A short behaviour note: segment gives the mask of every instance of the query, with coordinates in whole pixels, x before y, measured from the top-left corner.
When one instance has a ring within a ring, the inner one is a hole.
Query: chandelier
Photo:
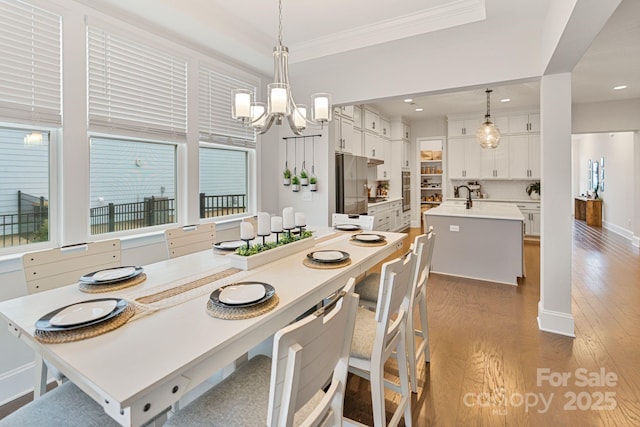
[[[488,89],[486,90],[487,98],[487,110],[484,121],[476,132],[477,139],[482,148],[496,148],[499,144],[501,136],[499,128],[491,121],[490,108],[490,94],[493,90]]]
[[[288,48],[282,44],[282,0],[279,0],[279,11],[278,42],[273,51],[274,67],[274,82],[267,85],[267,104],[253,101],[253,91],[245,89],[238,89],[233,91],[232,117],[241,121],[244,125],[253,127],[259,135],[266,133],[274,123],[280,125],[286,120],[294,134],[301,136],[308,124],[318,125],[322,126],[331,120],[331,99],[328,93],[319,93],[311,95],[311,111],[309,112],[306,105],[295,103],[291,91],[288,73]]]

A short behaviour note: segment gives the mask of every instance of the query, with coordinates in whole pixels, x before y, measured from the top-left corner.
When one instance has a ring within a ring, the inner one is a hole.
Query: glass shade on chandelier
[[[490,108],[490,94],[492,90],[488,89],[486,90],[487,98],[487,111],[484,122],[481,125],[476,132],[476,137],[482,148],[497,148],[499,144],[501,136],[499,128],[491,121]]]
[[[288,73],[288,48],[282,45],[282,4],[279,0],[279,21],[278,44],[273,50],[274,68],[274,81],[267,86],[267,104],[255,102],[252,91],[243,89],[233,90],[232,118],[240,120],[247,126],[253,127],[259,135],[266,133],[274,123],[280,125],[286,120],[294,134],[302,135],[308,124],[323,126],[331,120],[331,96],[326,93],[318,93],[311,96],[311,110],[309,111],[306,105],[297,105],[292,97]]]

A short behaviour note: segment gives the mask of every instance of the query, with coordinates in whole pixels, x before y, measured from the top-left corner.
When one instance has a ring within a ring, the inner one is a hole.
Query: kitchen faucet
[[[471,190],[468,186],[464,185],[462,185],[455,188],[455,192],[458,192],[459,195],[459,189],[462,188],[466,188],[468,192],[468,196],[466,202],[465,200],[465,205],[466,209],[470,209],[473,205],[471,197]]]

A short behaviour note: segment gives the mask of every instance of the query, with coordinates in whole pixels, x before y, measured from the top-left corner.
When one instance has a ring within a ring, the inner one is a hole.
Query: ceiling
[[[444,30],[477,25],[480,21],[502,22],[545,17],[553,0],[399,0],[392,3],[380,0],[295,0],[285,0],[283,6],[283,43],[289,47],[291,70],[298,64],[335,57],[338,62],[342,53],[378,46],[431,33],[436,37]],[[272,73],[271,51],[277,40],[278,9],[276,0],[136,0],[79,0],[87,5],[121,17],[140,26],[171,33],[176,40],[186,42],[268,75]],[[623,0],[572,72],[572,95],[574,103],[640,98],[640,0]],[[432,93],[420,96],[408,93],[375,102],[375,107],[389,117],[401,116],[410,121],[459,113],[484,111],[486,103],[485,87],[474,86],[444,93]],[[539,83],[536,78],[492,87],[491,104],[492,112],[537,107],[539,103]],[[628,85],[627,90],[613,91],[613,85]],[[413,98],[413,105],[402,101],[407,97]],[[503,98],[512,99],[507,103],[500,103]],[[422,112],[414,111],[417,106],[424,108]]]

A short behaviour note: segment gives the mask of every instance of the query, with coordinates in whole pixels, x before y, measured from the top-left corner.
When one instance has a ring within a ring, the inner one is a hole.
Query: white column
[[[541,213],[540,296],[538,311],[538,323],[541,330],[574,337],[574,321],[571,311],[572,236],[571,148],[571,73],[560,73],[542,77],[540,90],[541,104],[541,186],[542,190]]]

